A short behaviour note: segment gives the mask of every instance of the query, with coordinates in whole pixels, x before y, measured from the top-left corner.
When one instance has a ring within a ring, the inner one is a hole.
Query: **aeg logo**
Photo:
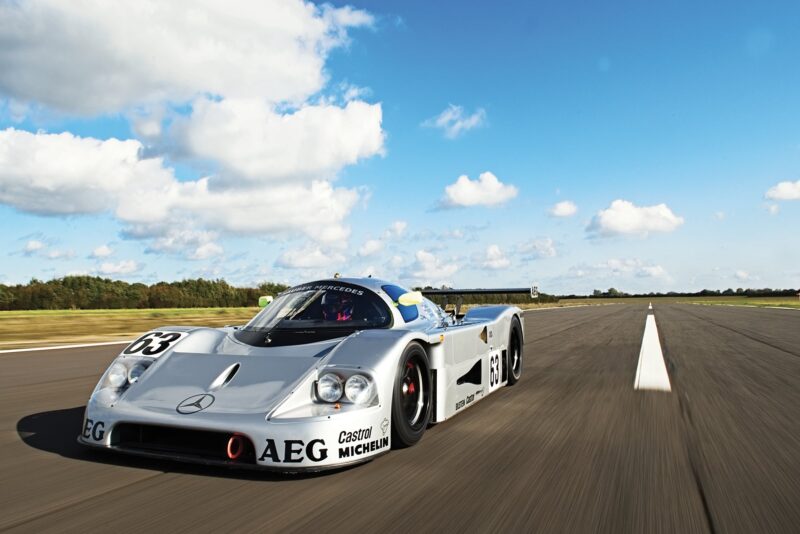
[[[275,440],[268,438],[266,446],[262,454],[259,458],[259,462],[268,459],[275,463],[301,463],[306,457],[309,461],[318,462],[325,460],[328,455],[328,450],[325,446],[325,441],[321,439],[316,439],[312,440],[307,444],[302,440],[285,440],[283,443],[283,456],[280,455]]]
[[[101,421],[95,421],[87,418],[85,421],[82,436],[87,439],[91,438],[96,441],[101,441],[104,436],[104,429],[105,423]]]

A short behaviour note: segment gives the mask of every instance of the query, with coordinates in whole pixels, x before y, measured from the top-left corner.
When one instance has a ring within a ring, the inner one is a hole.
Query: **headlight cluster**
[[[142,375],[153,362],[155,360],[142,358],[119,358],[110,366],[101,380],[96,389],[94,395],[96,399],[105,404],[113,404],[126,389],[131,385],[137,382]]]
[[[374,384],[370,378],[361,374],[354,374],[345,380],[336,373],[328,372],[318,378],[316,386],[317,395],[323,402],[333,403],[343,400],[343,394],[345,399],[354,404],[361,405],[368,405],[374,398],[375,389]]]

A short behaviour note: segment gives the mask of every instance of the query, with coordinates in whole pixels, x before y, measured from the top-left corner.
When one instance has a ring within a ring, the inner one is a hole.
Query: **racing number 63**
[[[495,355],[490,357],[490,387],[494,387],[495,385],[499,384],[500,380],[500,362],[499,355]]]
[[[151,356],[157,355],[166,350],[174,343],[182,337],[183,333],[173,332],[150,332],[142,336],[124,350],[122,354],[129,355],[141,352],[142,355]],[[156,346],[152,346],[155,342]]]

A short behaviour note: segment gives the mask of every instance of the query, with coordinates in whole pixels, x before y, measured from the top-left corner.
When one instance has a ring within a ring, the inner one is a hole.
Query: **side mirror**
[[[397,301],[399,305],[407,306],[418,305],[423,302],[423,297],[420,291],[412,291],[400,295]]]
[[[259,297],[258,304],[259,307],[264,308],[274,300],[273,296],[263,296]]]

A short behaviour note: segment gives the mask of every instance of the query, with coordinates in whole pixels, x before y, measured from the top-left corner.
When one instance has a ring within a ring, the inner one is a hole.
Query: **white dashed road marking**
[[[634,386],[635,390],[645,390],[672,391],[659,339],[655,318],[651,311],[647,317],[637,369]]]

